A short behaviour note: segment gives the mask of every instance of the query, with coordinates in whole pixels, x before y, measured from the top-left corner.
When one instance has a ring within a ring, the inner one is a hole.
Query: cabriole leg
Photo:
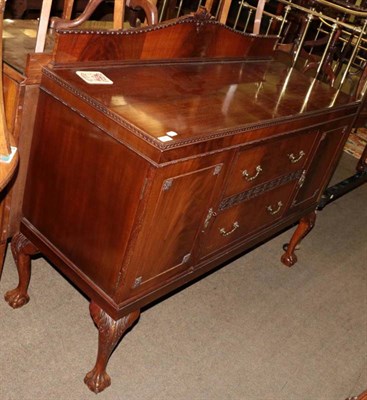
[[[5,299],[12,308],[19,308],[28,303],[29,300],[28,289],[31,273],[31,256],[38,253],[38,249],[21,233],[17,233],[13,238],[11,242],[11,249],[17,267],[19,278],[18,286],[14,289],[9,291],[5,294]]]
[[[314,226],[316,218],[316,213],[315,211],[301,219],[289,243],[286,248],[286,252],[282,255],[281,260],[282,263],[289,267],[293,266],[297,261],[297,257],[294,252],[297,246],[301,241],[311,230]]]
[[[94,368],[85,376],[84,381],[91,391],[98,393],[102,391],[111,384],[111,380],[106,371],[106,367],[111,354],[125,331],[132,326],[139,316],[140,312],[139,309],[116,321],[106,314],[96,303],[92,302],[90,304],[90,313],[99,331],[99,338],[97,359]]]
[[[7,242],[5,241],[1,243],[0,244],[0,279],[1,279],[3,267],[4,265],[5,251],[6,253]]]

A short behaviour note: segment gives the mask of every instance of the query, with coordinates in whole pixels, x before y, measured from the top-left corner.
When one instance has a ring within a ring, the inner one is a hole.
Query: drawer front
[[[279,186],[260,195],[245,201],[237,205],[212,214],[211,219],[207,225],[207,229],[204,228],[203,233],[206,237],[203,241],[202,256],[205,256],[218,250],[233,242],[257,231],[264,227],[272,224],[281,218],[288,207],[289,200],[297,181],[292,181],[284,185]]]
[[[289,138],[279,139],[266,144],[245,149],[239,151],[233,165],[225,191],[224,197],[230,196],[248,189],[254,186],[273,179],[281,175],[303,168],[315,142],[319,130],[315,130],[293,135]]]

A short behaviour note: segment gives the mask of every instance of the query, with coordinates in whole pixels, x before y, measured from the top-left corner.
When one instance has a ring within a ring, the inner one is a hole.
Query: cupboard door
[[[322,133],[318,146],[310,164],[304,171],[304,179],[300,186],[290,211],[292,212],[296,211],[299,207],[305,207],[309,203],[316,202],[320,197],[326,185],[330,179],[336,163],[339,157],[345,142],[348,135],[346,126],[344,126]]]
[[[217,164],[198,170],[192,171],[165,179],[161,184],[158,196],[152,195],[148,205],[152,216],[140,236],[139,243],[134,254],[135,264],[139,265],[133,284],[133,292],[139,292],[155,285],[189,268],[192,263],[192,251],[197,234],[208,211],[208,204],[211,204],[212,198],[217,189],[220,172],[223,164]]]

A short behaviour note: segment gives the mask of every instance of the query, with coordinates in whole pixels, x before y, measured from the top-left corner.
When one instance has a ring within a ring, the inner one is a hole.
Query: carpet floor
[[[284,267],[279,260],[283,243],[288,242],[294,227],[192,285],[144,310],[138,323],[124,338],[112,356],[108,368],[113,385],[97,396],[99,400],[340,400],[367,389],[367,184],[327,206],[318,216],[314,230],[304,240],[298,253],[299,262],[291,269]],[[97,398],[83,383],[84,374],[94,365],[97,346],[97,331],[89,317],[88,301],[52,268],[42,257],[33,262],[33,274],[30,287],[31,302],[22,309],[12,310],[4,301],[0,301],[0,400],[86,400]],[[18,277],[9,251],[0,285],[0,295],[16,285]],[[338,170],[340,175],[353,173],[356,160],[345,153]]]

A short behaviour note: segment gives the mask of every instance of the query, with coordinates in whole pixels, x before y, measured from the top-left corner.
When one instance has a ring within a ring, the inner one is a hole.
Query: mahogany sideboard
[[[28,172],[20,231],[13,239],[12,246],[20,277],[19,286],[5,295],[12,308],[27,304],[31,256],[39,251],[91,299],[90,311],[99,331],[99,347],[96,365],[86,376],[85,383],[97,394],[111,383],[106,371],[108,359],[121,336],[137,319],[142,307],[300,221],[281,261],[289,266],[296,263],[295,246],[314,224],[317,203],[333,172],[359,108],[359,103],[321,82],[311,79],[273,59],[277,38],[242,34],[220,24],[204,13],[137,30],[119,32],[58,31],[52,61],[43,71]]]

